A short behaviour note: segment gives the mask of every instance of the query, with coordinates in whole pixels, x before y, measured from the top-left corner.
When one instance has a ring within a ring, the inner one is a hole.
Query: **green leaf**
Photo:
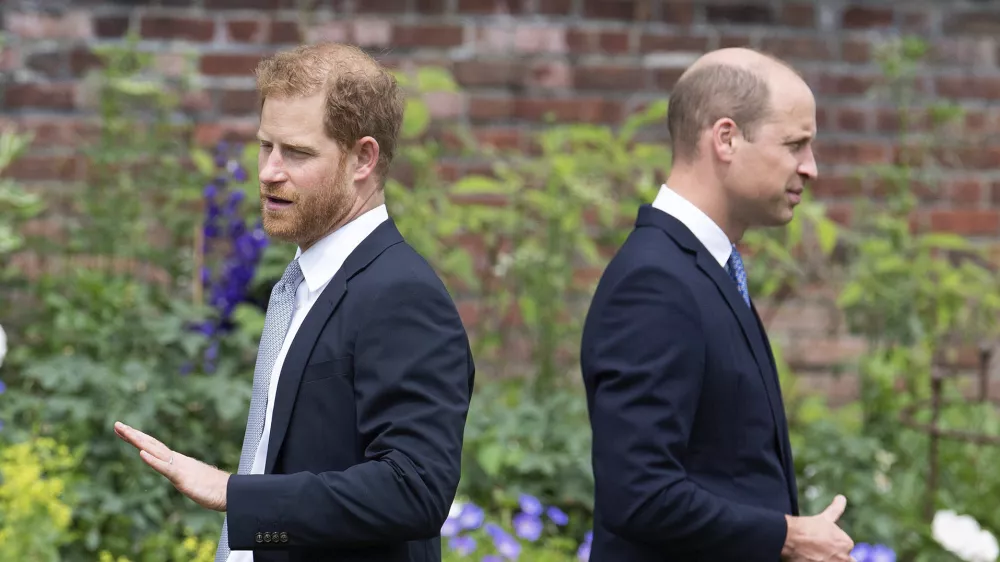
[[[414,139],[420,137],[427,129],[431,121],[431,116],[429,108],[426,103],[419,99],[411,98],[406,101],[403,124],[402,125],[402,135],[404,139]]]
[[[451,192],[456,195],[505,195],[513,191],[509,186],[493,178],[481,175],[470,175],[463,177],[453,184],[451,188]]]
[[[200,148],[196,148],[191,150],[191,157],[193,162],[200,173],[208,177],[214,176],[217,170],[212,155],[206,150]]]
[[[418,68],[417,75],[417,88],[422,92],[457,92],[459,88],[452,75],[447,69],[436,66],[426,66]]]
[[[923,235],[919,239],[919,246],[926,249],[964,250],[968,250],[972,247],[969,240],[957,234],[945,233],[932,233]]]
[[[838,237],[838,225],[832,220],[825,217],[820,217],[816,222],[815,227],[817,238],[820,248],[824,255],[830,255],[836,245]]]

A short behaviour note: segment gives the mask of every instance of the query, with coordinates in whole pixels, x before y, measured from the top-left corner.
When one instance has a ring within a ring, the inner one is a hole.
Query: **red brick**
[[[629,32],[608,31],[597,34],[597,45],[598,51],[604,54],[625,54],[631,52],[631,38]]]
[[[231,9],[246,10],[276,10],[282,8],[296,8],[294,0],[204,0],[206,9],[211,10],[227,10]]]
[[[454,73],[455,80],[463,87],[480,87],[484,86],[499,87],[512,87],[520,84],[521,64],[511,60],[498,60],[494,61],[476,60],[455,62]]]
[[[270,44],[295,44],[302,41],[302,36],[300,27],[298,21],[284,20],[271,20],[269,40]]]
[[[872,141],[839,141],[820,138],[816,140],[816,159],[824,165],[835,164],[864,165],[869,164],[887,163],[891,153],[889,147],[884,144]]]
[[[867,110],[854,108],[839,108],[837,111],[837,129],[842,131],[855,132],[864,132],[868,130],[868,117],[869,113]]]
[[[780,23],[791,27],[804,28],[816,28],[816,16],[814,4],[798,2],[796,3],[785,3],[782,9],[780,17]]]
[[[489,147],[504,150],[514,150],[524,148],[525,136],[521,129],[517,127],[494,127],[483,129],[474,129],[473,135],[478,144],[485,147]]]
[[[436,15],[445,13],[447,7],[446,0],[416,0],[415,5],[415,12],[423,16]]]
[[[967,236],[977,236],[996,235],[1000,229],[1000,211],[995,210],[934,210],[929,213],[929,227],[935,231],[945,231]]]
[[[393,46],[406,48],[421,47],[452,47],[462,45],[464,41],[464,32],[462,27],[455,25],[413,25],[396,25],[393,31]]]
[[[858,6],[846,7],[842,15],[842,26],[849,29],[857,29],[883,27],[892,26],[894,17],[892,9],[886,8],[873,8]]]
[[[96,123],[89,122],[81,118],[74,118],[47,116],[26,116],[18,119],[13,122],[19,131],[31,133],[32,137],[32,146],[39,148],[68,147],[78,147],[94,140],[98,134],[98,127]]]
[[[774,22],[775,16],[772,6],[759,2],[751,2],[736,4],[728,2],[724,4],[711,4],[704,7],[706,19],[710,25],[717,24],[736,24],[740,25],[767,24]]]
[[[746,34],[740,33],[728,33],[718,38],[718,48],[758,48],[759,41],[758,41]]]
[[[196,125],[194,135],[195,144],[199,146],[213,146],[223,139],[232,142],[249,142],[253,140],[258,129],[258,123],[256,119],[250,120],[224,121],[207,122]]]
[[[481,121],[503,120],[508,119],[513,115],[514,109],[514,101],[512,97],[508,96],[477,96],[473,95],[469,101],[469,119]]]
[[[71,109],[75,107],[76,85],[71,83],[22,83],[8,85],[3,97],[4,107],[11,109],[33,108],[42,109]]]
[[[761,43],[762,50],[789,61],[805,60],[810,61],[827,61],[836,59],[836,52],[828,39],[823,37],[812,38],[808,37],[764,37]]]
[[[537,0],[537,4],[536,13],[544,15],[559,15],[566,16],[573,15],[574,9],[573,0]]]
[[[657,88],[667,92],[671,91],[678,80],[685,70],[684,68],[670,68],[666,69],[656,69],[654,72],[654,80]]]
[[[531,87],[538,87],[546,89],[567,89],[573,87],[574,81],[573,72],[570,67],[565,61],[551,60],[539,60],[530,64],[526,70],[524,80],[525,85]]]
[[[97,17],[93,23],[95,35],[100,38],[120,38],[125,36],[129,30],[130,21],[128,17],[118,16]]]
[[[636,0],[584,0],[583,16],[587,18],[630,21],[636,21],[639,10]]]
[[[202,56],[200,63],[200,69],[203,74],[217,76],[251,76],[258,63],[262,57],[258,55],[232,54],[207,54]]]
[[[984,194],[987,190],[980,180],[975,177],[952,181],[947,184],[948,189],[947,196],[948,201],[954,206],[965,207],[970,206],[975,207],[985,200]]]
[[[162,16],[146,16],[140,22],[140,33],[143,38],[150,39],[178,39],[202,42],[210,41],[213,37],[215,32],[215,22],[210,19],[176,17]]]
[[[358,13],[376,13],[380,14],[399,13],[403,13],[407,11],[407,0],[366,0],[355,4],[355,11]]]
[[[691,25],[694,21],[694,14],[695,10],[694,5],[695,0],[663,0],[661,7],[661,21],[669,24],[685,26]]]
[[[543,121],[550,117],[557,122],[607,123],[619,121],[621,114],[621,108],[614,102],[600,98],[533,98],[528,97],[514,99],[514,114],[516,118],[534,121]]]
[[[258,43],[262,41],[266,33],[265,25],[262,20],[232,20],[226,22],[226,28],[227,36],[231,41],[238,42],[249,42]]]
[[[457,9],[460,14],[477,14],[481,15],[488,14],[504,14],[515,13],[519,12],[517,4],[522,3],[518,0],[458,0]]]
[[[608,65],[595,65],[591,66],[575,66],[574,84],[578,90],[642,90],[646,88],[649,74],[645,69],[636,67],[627,67]]]
[[[830,204],[826,206],[827,215],[830,219],[842,226],[850,226],[852,218],[853,205],[848,203],[841,203],[837,204]]]
[[[863,185],[860,178],[850,175],[830,175],[820,174],[815,181],[810,182],[807,189],[819,198],[833,198],[856,197],[862,194]]]
[[[9,11],[4,16],[6,21],[5,26],[9,34],[22,39],[90,39],[93,35],[93,23],[90,13],[86,11],[71,11],[56,15],[46,14],[35,12],[19,12]]]
[[[847,74],[835,73],[822,74],[815,90],[820,94],[843,95],[853,95],[858,96],[865,95],[882,78],[875,74],[870,74],[863,72],[856,72]]]
[[[991,146],[972,146],[957,148],[946,147],[940,150],[937,156],[944,166],[978,170],[994,170],[1000,162],[1000,144]]]
[[[258,93],[254,90],[215,90],[210,93],[215,99],[220,112],[224,115],[238,115],[257,114],[259,107]]]
[[[5,174],[14,179],[25,181],[74,181],[82,179],[84,175],[83,159],[72,156],[66,156],[26,154],[14,161],[6,171]]]
[[[1000,76],[964,75],[960,76],[938,76],[935,82],[936,91],[938,95],[949,98],[974,98],[992,100],[1000,99]]]
[[[96,70],[103,67],[103,60],[95,53],[84,46],[78,46],[71,51],[69,55],[69,65],[70,71],[73,76],[82,76],[92,70]]]
[[[681,51],[704,52],[708,50],[709,42],[708,37],[696,35],[681,35],[674,33],[669,34],[645,33],[641,36],[640,43],[640,51],[644,53],[655,51],[659,52],[662,51],[670,52]]]
[[[946,35],[984,35],[988,37],[995,37],[1000,31],[1000,15],[993,10],[985,11],[957,11],[945,17],[942,27]]]
[[[870,41],[862,39],[847,39],[842,42],[841,47],[841,57],[845,62],[849,62],[862,64],[870,62],[873,58],[872,51],[872,47]]]

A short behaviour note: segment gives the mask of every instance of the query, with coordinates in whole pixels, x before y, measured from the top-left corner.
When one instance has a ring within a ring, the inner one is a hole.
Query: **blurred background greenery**
[[[100,135],[87,149],[88,179],[65,200],[74,228],[65,240],[23,234],[20,225],[50,205],[6,179],[0,183],[0,303],[9,350],[0,370],[0,560],[143,562],[211,560],[222,518],[184,499],[111,434],[114,419],[148,430],[184,453],[228,469],[236,468],[249,399],[251,374],[267,295],[294,249],[262,238],[257,221],[256,147],[222,144],[209,150],[191,145],[190,123],[179,117],[178,103],[190,84],[155,73],[147,56],[127,46],[103,49],[104,66],[91,77],[99,91]],[[462,303],[478,366],[478,382],[467,429],[460,499],[483,508],[485,520],[517,534],[512,519],[528,495],[567,514],[567,524],[546,523],[539,536],[520,534],[521,560],[573,561],[591,529],[590,433],[576,366],[581,323],[597,273],[630,229],[638,204],[651,201],[671,162],[667,146],[643,141],[642,130],[665,126],[667,100],[649,105],[618,127],[561,123],[538,132],[529,151],[500,151],[477,144],[461,127],[444,134],[431,120],[424,96],[458,89],[447,71],[424,68],[398,77],[411,94],[394,178],[386,187],[389,210],[409,242],[430,259]],[[955,561],[933,538],[931,520],[939,509],[971,515],[992,532],[1000,531],[1000,448],[974,436],[1000,437],[998,409],[978,397],[974,379],[948,377],[961,355],[990,348],[996,340],[1000,290],[990,259],[960,236],[913,230],[909,220],[921,186],[931,184],[937,163],[960,130],[961,111],[948,104],[924,102],[912,88],[927,47],[917,38],[888,43],[879,57],[884,77],[876,94],[896,106],[904,128],[896,161],[867,170],[885,189],[878,206],[860,198],[848,224],[834,223],[820,203],[807,199],[788,228],[755,233],[745,239],[753,296],[776,307],[819,280],[839,293],[838,308],[866,346],[852,366],[862,380],[859,399],[837,408],[802,387],[774,342],[791,427],[803,512],[817,513],[839,492],[850,499],[842,524],[857,542],[883,543],[904,562]],[[485,164],[484,173],[448,179],[437,164],[456,147]],[[0,139],[0,173],[23,152],[29,138],[6,131]],[[974,438],[933,438],[930,424]],[[31,254],[34,269],[7,257]],[[501,548],[483,541],[478,554]],[[466,559],[457,546],[446,559]]]

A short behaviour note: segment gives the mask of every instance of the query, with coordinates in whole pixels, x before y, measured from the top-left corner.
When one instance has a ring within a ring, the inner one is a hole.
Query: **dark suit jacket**
[[[279,377],[264,475],[232,475],[228,485],[228,518],[230,546],[233,550],[254,550],[255,562],[315,561],[416,562],[441,561],[440,531],[454,498],[459,480],[464,427],[473,388],[474,366],[465,330],[452,299],[431,267],[408,245],[390,218],[375,229],[350,255],[309,312],[290,347]]]
[[[743,301],[733,280],[684,224],[650,205],[640,209],[635,228],[603,274],[588,313],[583,334],[581,360],[593,434],[593,462],[596,490],[592,562],[778,562],[787,530],[784,514],[798,514],[797,494],[785,416],[770,345],[757,316]]]

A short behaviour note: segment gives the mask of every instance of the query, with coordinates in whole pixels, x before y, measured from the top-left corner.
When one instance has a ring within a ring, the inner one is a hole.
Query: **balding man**
[[[141,458],[197,504],[226,513],[215,562],[441,562],[440,531],[454,499],[459,479],[464,428],[473,385],[474,365],[464,327],[446,288],[425,260],[405,242],[387,211],[383,189],[403,116],[403,98],[392,75],[360,49],[342,44],[304,45],[262,60],[256,71],[261,100],[258,165],[263,226],[269,235],[298,245],[298,250],[271,294],[254,374],[248,421],[237,474],[230,474],[173,450],[157,440],[123,424],[115,424],[116,434],[140,450]]]
[[[810,89],[794,71],[779,61],[747,49],[726,49],[706,54],[681,76],[671,96],[668,122],[674,159],[671,173],[652,204],[640,208],[634,230],[608,266],[598,286],[587,317],[582,342],[581,360],[593,434],[593,461],[596,489],[592,562],[715,562],[850,561],[851,539],[835,524],[847,501],[839,496],[822,515],[799,518],[793,462],[777,374],[768,340],[747,290],[746,272],[735,245],[749,228],[787,225],[807,183],[818,175],[811,145],[816,132],[815,101]]]

